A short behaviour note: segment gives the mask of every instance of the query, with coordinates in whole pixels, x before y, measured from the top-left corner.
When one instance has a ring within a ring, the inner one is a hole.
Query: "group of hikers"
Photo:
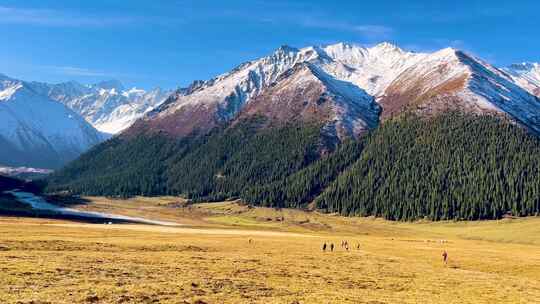
[[[324,253],[327,249],[328,248],[332,253],[334,250],[334,245],[332,242],[328,242],[329,244],[328,246],[327,242],[324,242],[322,248],[322,249]],[[341,247],[347,251],[349,251],[349,245],[348,241],[344,240],[342,240],[341,243]],[[444,264],[447,264],[448,262],[448,253],[445,249],[442,254]],[[360,245],[358,242],[356,245],[356,249],[359,250],[360,250]]]
[[[335,251],[334,250],[334,244],[331,242],[324,242],[323,247],[322,245],[322,250],[325,251],[326,251],[328,247],[331,252]],[[344,250],[349,251],[349,245],[348,241],[344,240],[342,241],[341,242],[341,248],[346,249]],[[355,249],[360,250],[360,245],[358,242]]]
[[[329,251],[333,252],[335,247],[333,242],[324,242],[322,246],[322,250],[324,253],[328,249]],[[347,251],[351,250],[350,249],[349,244],[347,240],[342,240],[341,243],[341,248]],[[446,265],[448,262],[448,253],[445,249],[442,254],[443,262]],[[360,251],[360,243],[356,243],[356,249]],[[248,241],[250,245],[251,244],[253,243],[253,239],[249,239]]]

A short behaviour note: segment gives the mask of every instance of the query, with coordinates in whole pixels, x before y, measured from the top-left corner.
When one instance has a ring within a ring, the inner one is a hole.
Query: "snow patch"
[[[0,91],[0,100],[7,100],[11,98],[21,87],[22,89],[22,84],[18,84],[13,86],[12,86]]]

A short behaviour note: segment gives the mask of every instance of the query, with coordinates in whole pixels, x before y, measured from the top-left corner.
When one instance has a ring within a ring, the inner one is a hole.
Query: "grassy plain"
[[[246,207],[233,202],[189,205],[180,199],[171,197],[118,200],[91,197],[91,204],[78,206],[82,209],[144,217],[181,223],[181,227],[169,227],[129,224],[117,225],[89,224],[57,220],[19,218],[11,217],[0,218],[0,303],[305,303],[540,303],[540,218],[512,219],[478,222],[438,222],[399,223],[370,218],[348,218],[311,212]],[[322,252],[321,247],[324,242],[336,244],[335,252]],[[445,266],[441,256],[443,249],[449,252],[449,262]],[[340,246],[341,240],[347,240],[351,248],[348,252]]]

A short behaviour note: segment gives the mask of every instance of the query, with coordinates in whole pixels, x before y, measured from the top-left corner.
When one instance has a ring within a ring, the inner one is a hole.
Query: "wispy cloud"
[[[107,70],[103,70],[67,65],[33,65],[28,63],[20,66],[29,76],[18,76],[23,79],[36,80],[46,82],[61,82],[75,80],[84,83],[91,83],[96,81],[109,80],[119,80],[140,86],[142,82],[147,81],[169,83],[174,83],[169,87],[176,85],[175,81],[171,81],[171,78],[165,77],[161,74],[143,74],[127,72],[116,72]],[[42,79],[36,79],[34,75],[41,75]]]
[[[154,22],[158,23],[165,22],[171,22],[162,18],[155,18],[139,16],[120,16],[86,15],[70,11],[47,9],[23,8],[0,6],[0,24],[10,24],[31,25],[55,27],[101,27],[129,25],[146,22]]]
[[[250,11],[246,11],[242,9],[234,10],[229,10],[220,13],[221,17],[226,16],[230,18],[239,18],[247,20],[251,22],[257,22],[274,26],[280,26],[295,27],[343,32],[355,33],[368,40],[377,40],[388,39],[394,34],[395,30],[391,27],[383,24],[357,23],[349,20],[337,19],[325,12],[321,11],[315,11],[307,12],[301,8],[291,4],[276,11],[275,3],[268,1],[268,3],[256,2],[259,6],[259,14],[254,14]]]
[[[110,73],[99,71],[97,71],[85,68],[68,66],[42,66],[39,68],[47,70],[54,73],[69,76],[76,76],[97,77],[115,77],[114,73]]]
[[[390,17],[401,20],[416,22],[421,22],[433,24],[449,24],[466,22],[477,21],[483,21],[491,19],[497,19],[507,17],[512,17],[527,18],[537,15],[537,10],[532,9],[526,10],[521,10],[518,15],[516,14],[515,5],[512,1],[492,1],[489,6],[484,3],[471,3],[463,9],[449,9],[442,5],[433,5],[423,9],[417,6],[413,6],[407,10],[392,13]]]
[[[322,18],[305,17],[301,18],[294,18],[295,23],[299,25],[304,27],[324,29],[343,31],[355,32],[364,36],[368,38],[387,38],[393,33],[393,29],[389,27],[381,25],[367,24],[358,24],[350,22],[339,21],[325,20]]]
[[[373,38],[374,39],[378,38],[385,39],[390,38],[394,31],[394,29],[390,27],[381,25],[355,25],[354,27],[353,25],[353,30],[369,38]]]
[[[31,66],[31,69],[52,74],[61,75],[67,77],[82,77],[105,78],[115,79],[122,78],[139,78],[139,75],[130,74],[122,73],[117,73],[106,71],[91,69],[83,67],[56,65],[37,65],[35,66]]]

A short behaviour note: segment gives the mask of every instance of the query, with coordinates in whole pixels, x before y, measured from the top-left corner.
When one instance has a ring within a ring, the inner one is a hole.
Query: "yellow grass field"
[[[113,200],[102,198],[88,198],[93,202],[77,208],[178,222],[184,226],[171,227],[130,224],[89,224],[57,220],[0,217],[0,303],[318,303],[540,303],[540,218],[512,219],[480,222],[398,223],[370,218],[351,218],[294,210],[279,210],[241,206],[233,202],[188,206],[177,197]],[[322,252],[323,242],[336,244],[335,252]],[[442,261],[443,249],[450,253],[447,266]],[[351,247],[348,252],[339,245],[345,239]]]

